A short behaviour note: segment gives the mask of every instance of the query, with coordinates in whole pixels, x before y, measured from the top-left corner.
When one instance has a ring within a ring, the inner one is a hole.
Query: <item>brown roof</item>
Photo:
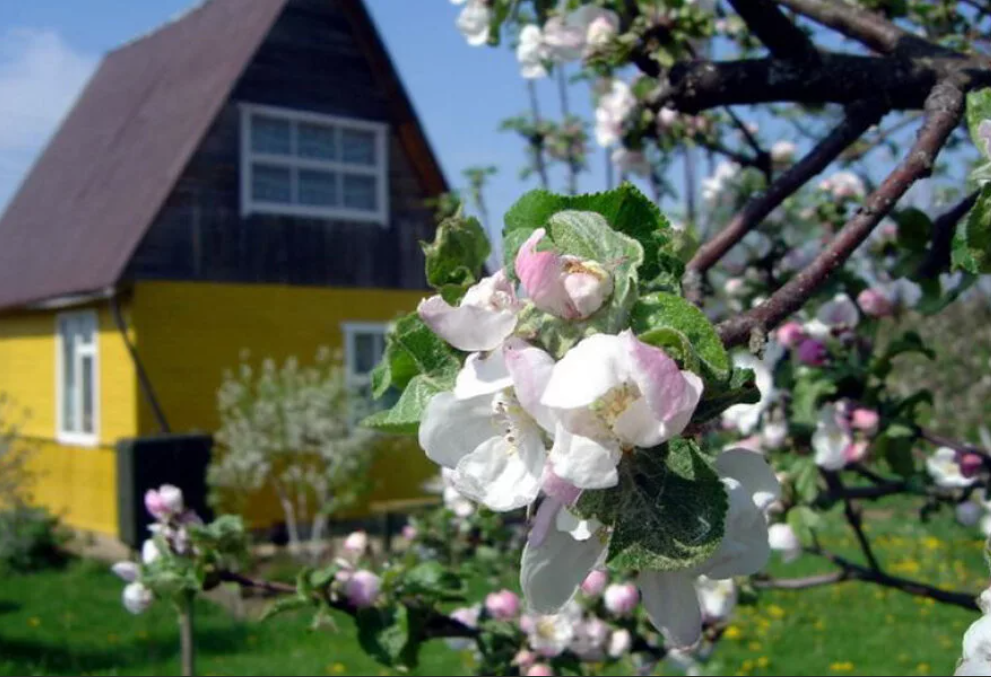
[[[26,305],[55,297],[99,291],[116,284],[145,233],[243,71],[289,0],[210,0],[182,18],[107,55],[65,121],[37,161],[0,221],[0,309]],[[433,191],[447,190],[444,178],[376,31],[360,0],[335,0],[341,2],[397,114],[400,137],[420,163],[418,169],[426,187]]]

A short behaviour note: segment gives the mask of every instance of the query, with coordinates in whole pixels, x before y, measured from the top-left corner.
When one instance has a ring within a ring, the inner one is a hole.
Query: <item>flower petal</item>
[[[455,382],[454,394],[459,399],[463,400],[484,395],[490,395],[511,386],[513,382],[505,362],[503,350],[498,349],[487,353],[477,352],[469,355]]]
[[[606,334],[597,334],[583,340],[570,350],[555,366],[541,402],[550,407],[562,409],[573,409],[590,405],[613,388],[622,384],[629,371],[628,361],[620,337]]]
[[[493,424],[492,397],[485,396],[464,400],[457,399],[453,393],[445,392],[434,396],[427,405],[419,430],[419,443],[431,460],[447,468],[455,468],[461,459],[469,454],[485,441],[498,433]]]
[[[683,395],[687,387],[677,363],[662,350],[638,340],[631,331],[627,330],[620,335],[625,350],[629,352],[632,371],[632,376],[657,420],[666,421],[681,411]]]
[[[531,608],[540,614],[554,614],[560,611],[574,596],[587,575],[595,566],[608,544],[597,534],[584,541],[577,541],[567,533],[550,527],[542,544],[538,546],[529,542],[524,550],[521,565],[521,587]]]
[[[615,486],[618,482],[618,472],[617,468],[622,456],[621,451],[617,448],[609,448],[592,439],[573,434],[561,425],[558,426],[553,447],[550,454],[550,459],[553,471],[559,477],[582,489],[602,489]]]
[[[503,437],[493,437],[479,445],[472,453],[461,459],[457,466],[453,485],[463,494],[495,511],[503,512],[521,508],[533,502],[539,494],[541,478],[546,460],[546,450],[541,439],[533,435],[521,435],[521,439],[512,444]]]
[[[698,567],[697,572],[715,580],[752,575],[765,567],[771,555],[767,525],[763,512],[756,507],[750,493],[741,483],[729,478],[724,478],[723,482],[726,488],[729,500],[729,508],[726,519],[724,536],[716,552],[704,563]]]
[[[641,573],[638,579],[644,607],[651,622],[673,646],[681,648],[694,645],[701,637],[702,625],[702,615],[692,576],[684,571],[666,572],[649,571]]]
[[[547,388],[555,363],[553,357],[544,351],[528,344],[522,340],[514,337],[507,340],[503,348],[504,361],[512,380],[517,398],[525,410],[548,432],[553,434],[556,426],[556,417],[549,407],[541,404],[541,398]]]
[[[417,310],[422,320],[440,337],[457,349],[469,352],[494,350],[515,330],[517,320],[516,313],[508,309],[492,309],[471,305],[451,306],[439,296],[434,296],[420,302]]]
[[[772,468],[760,454],[744,449],[731,449],[722,453],[715,459],[714,466],[718,473],[724,477],[731,477],[737,480],[751,497],[757,509],[763,511],[772,503],[780,499],[781,495],[781,486]]]

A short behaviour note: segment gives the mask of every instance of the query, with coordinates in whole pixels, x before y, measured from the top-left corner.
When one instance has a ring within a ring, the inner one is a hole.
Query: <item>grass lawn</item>
[[[975,614],[865,584],[851,583],[800,592],[776,592],[763,595],[759,607],[742,607],[707,670],[717,675],[950,674],[959,654],[961,636]],[[170,609],[159,604],[146,616],[130,617],[119,605],[121,585],[101,564],[76,561],[65,570],[0,578],[0,674],[176,674],[178,670],[175,622]],[[341,617],[335,629],[310,630],[308,617],[283,616],[264,624],[235,620],[219,606],[206,602],[199,606],[197,632],[201,674],[287,675],[306,674],[387,674],[358,649],[350,620]],[[939,516],[924,532],[909,514],[867,514],[880,557],[890,572],[959,589],[980,590],[988,581],[978,534]],[[420,674],[465,674],[467,658],[434,643],[424,651]],[[797,576],[824,570],[807,558],[791,565],[776,563],[771,568],[777,576]],[[854,543],[837,523],[827,530],[826,545],[854,556]]]

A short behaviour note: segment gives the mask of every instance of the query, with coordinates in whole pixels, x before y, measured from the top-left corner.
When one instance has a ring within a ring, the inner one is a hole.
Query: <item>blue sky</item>
[[[536,187],[533,180],[525,184],[517,177],[524,158],[523,144],[515,137],[496,131],[501,120],[524,111],[529,106],[524,81],[519,77],[514,55],[509,49],[474,48],[467,45],[453,24],[459,8],[444,0],[366,0],[391,52],[452,185],[462,185],[461,170],[472,165],[497,165],[500,171],[487,196],[497,229],[500,216],[527,187]],[[0,4],[0,209],[5,205],[29,167],[105,52],[152,29],[197,3],[190,0],[85,0],[9,0]],[[593,173],[582,177],[581,190],[601,189],[605,184],[601,150],[593,158]],[[559,111],[554,84],[546,80],[539,85],[544,110],[554,115]],[[586,88],[578,87],[573,90],[572,109],[587,116],[591,108]],[[563,187],[563,177],[557,177],[557,188]]]

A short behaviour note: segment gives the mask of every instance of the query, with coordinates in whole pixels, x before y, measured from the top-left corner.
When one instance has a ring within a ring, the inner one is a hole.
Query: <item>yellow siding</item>
[[[175,432],[214,432],[218,424],[215,397],[225,369],[236,367],[242,350],[249,350],[254,360],[270,357],[279,361],[294,355],[304,362],[311,361],[319,347],[343,348],[343,322],[385,322],[414,309],[423,292],[388,290],[159,282],[138,283],[132,302],[139,352],[170,424]],[[422,454],[411,447],[408,453],[386,453],[374,470],[372,500],[411,498],[420,495],[420,485],[437,470]],[[280,515],[270,499],[251,502],[258,508],[252,515],[257,523],[275,522]],[[147,406],[142,402],[139,408],[139,426],[142,433],[155,432],[155,423]]]
[[[79,528],[115,535],[117,530],[116,474],[113,446],[119,438],[137,434],[136,380],[130,359],[107,306],[103,303],[97,306],[99,325],[98,347],[99,439],[95,449],[58,444],[56,425],[56,312],[26,312],[0,316],[0,391],[12,399],[28,416],[22,430],[26,440],[36,448],[31,467],[38,473],[32,490],[36,500],[61,515],[67,524]]]

